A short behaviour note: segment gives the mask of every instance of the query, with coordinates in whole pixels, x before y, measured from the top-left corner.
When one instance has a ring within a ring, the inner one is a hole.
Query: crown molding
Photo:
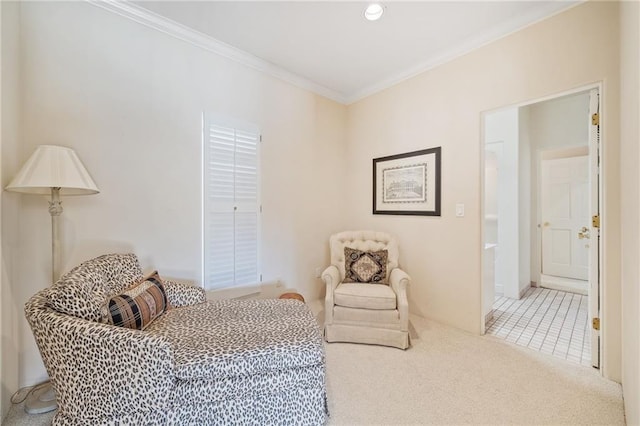
[[[555,3],[549,3],[546,7],[534,10],[526,14],[521,14],[514,18],[466,40],[454,47],[447,49],[434,57],[411,68],[367,87],[347,96],[345,101],[347,105],[352,104],[416,76],[467,54],[479,48],[515,33],[546,19],[564,12],[583,3],[588,0],[578,0],[576,1],[567,1],[565,7],[557,9]]]
[[[434,57],[411,68],[353,93],[345,94],[328,88],[237,48],[129,2],[114,0],[84,0],[89,3],[188,43],[298,87],[325,97],[345,105],[349,105],[453,60],[483,46],[508,36],[527,27],[558,14],[585,2],[587,0],[567,1],[565,7],[556,10],[556,2],[550,2],[546,7],[519,15],[513,19],[466,40],[451,49],[447,49]]]
[[[218,40],[212,37],[192,29],[127,1],[107,0],[86,0],[88,3],[124,17],[200,48],[221,56],[301,88],[333,100],[342,104],[347,103],[347,98],[342,94],[318,84],[278,66]]]

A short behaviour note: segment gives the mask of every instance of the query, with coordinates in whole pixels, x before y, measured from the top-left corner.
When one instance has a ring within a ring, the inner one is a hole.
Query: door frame
[[[480,257],[480,268],[478,278],[480,285],[479,310],[480,334],[485,335],[485,316],[483,310],[484,280],[485,269],[483,260],[485,233],[484,225],[485,181],[484,177],[485,165],[485,118],[487,114],[505,109],[522,107],[570,95],[597,89],[600,98],[599,107],[599,114],[603,117],[603,82],[598,82],[578,87],[546,96],[508,105],[490,110],[480,111],[480,158],[479,177],[480,189],[479,212],[480,240],[477,246]],[[604,296],[603,263],[606,232],[604,228],[605,223],[602,218],[603,208],[603,181],[601,177],[605,175],[605,162],[599,161],[599,177],[597,187],[598,194],[597,201],[599,207],[600,223],[600,237],[597,244],[599,253],[597,265],[596,281],[598,286],[597,297],[599,308],[598,316],[602,319],[602,306],[606,306],[604,302]],[[597,347],[599,357],[598,362],[600,374],[604,374],[602,366],[604,364],[603,360],[606,356],[604,349],[605,329],[601,327]],[[598,156],[602,159],[602,148],[605,142],[601,129],[599,135]],[[591,285],[592,278],[591,273],[589,279]],[[591,140],[588,145],[591,149]]]

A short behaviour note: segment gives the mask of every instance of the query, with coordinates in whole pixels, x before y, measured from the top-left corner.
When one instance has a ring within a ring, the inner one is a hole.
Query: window
[[[259,282],[260,196],[260,172],[259,151],[260,135],[257,126],[238,123],[205,113],[204,117],[203,158],[203,247],[204,288],[208,290],[226,289],[233,287],[256,286]]]

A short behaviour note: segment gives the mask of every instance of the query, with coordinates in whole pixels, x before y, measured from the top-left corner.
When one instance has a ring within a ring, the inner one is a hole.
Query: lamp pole
[[[59,246],[60,248],[59,229],[59,216],[62,214],[63,210],[62,204],[60,200],[60,187],[51,187],[51,201],[49,201],[49,212],[51,216],[52,230],[52,284],[56,282],[60,277],[60,253]]]

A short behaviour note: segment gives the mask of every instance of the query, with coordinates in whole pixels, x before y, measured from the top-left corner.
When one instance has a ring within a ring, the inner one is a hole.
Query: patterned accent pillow
[[[120,294],[112,297],[107,301],[103,308],[103,321],[109,324],[133,329],[144,330],[154,319],[158,317],[169,308],[167,295],[162,281],[156,270],[154,272]]]
[[[383,250],[372,252],[366,252],[346,247],[344,248],[345,260],[345,278],[342,282],[355,282],[364,283],[387,284],[387,268],[388,250]]]

